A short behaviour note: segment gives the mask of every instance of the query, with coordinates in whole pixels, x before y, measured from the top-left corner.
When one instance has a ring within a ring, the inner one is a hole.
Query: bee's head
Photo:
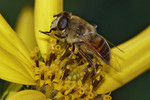
[[[55,15],[52,17],[56,17],[56,19],[52,22],[51,29],[52,30],[58,30],[62,31],[63,30],[67,27],[69,18],[70,18],[72,14],[68,12],[62,12],[60,13]]]

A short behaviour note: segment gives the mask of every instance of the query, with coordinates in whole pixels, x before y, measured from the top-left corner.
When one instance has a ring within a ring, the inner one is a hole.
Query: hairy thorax
[[[68,26],[65,30],[65,34],[67,34],[68,38],[67,37],[67,42],[69,43],[82,42],[83,40],[83,36],[85,40],[90,39],[91,36],[92,38],[92,34],[93,36],[96,32],[95,28],[91,25],[86,22],[86,21],[82,19],[77,16],[73,16],[73,18],[72,16],[70,21],[69,19]]]

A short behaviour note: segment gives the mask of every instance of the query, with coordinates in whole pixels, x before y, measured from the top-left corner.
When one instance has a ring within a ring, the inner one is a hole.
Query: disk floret
[[[112,98],[107,94],[98,94],[96,90],[100,85],[103,81],[104,77],[104,74],[102,70],[102,66],[100,64],[96,63],[96,73],[93,67],[79,54],[75,54],[71,52],[71,48],[70,46],[68,50],[65,50],[65,44],[59,43],[59,41],[55,39],[50,39],[47,50],[47,54],[41,55],[40,51],[37,47],[32,54],[31,58],[33,59],[34,63],[32,67],[33,67],[35,75],[35,80],[37,84],[36,83],[35,89],[40,91],[49,99],[71,100],[78,100],[82,99],[91,100],[95,99],[96,100],[102,99],[106,100],[110,100]],[[106,96],[108,96],[108,99],[106,99]]]

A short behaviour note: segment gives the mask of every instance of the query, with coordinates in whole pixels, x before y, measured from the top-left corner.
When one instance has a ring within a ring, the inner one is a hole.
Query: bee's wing
[[[104,55],[109,57],[104,57],[101,53],[100,51],[102,47],[103,49],[103,45],[105,45],[109,51],[110,49],[110,48],[107,42],[97,34],[93,37],[92,38],[89,42],[89,40],[86,40],[86,38],[82,37],[82,39],[84,42],[84,43],[87,47],[87,49],[100,58],[106,63],[108,64],[109,63],[109,59],[105,59],[107,58],[111,58],[109,56],[111,55],[109,54]],[[98,50],[99,48],[99,52]]]
[[[119,60],[123,58],[118,57],[120,56],[111,51],[110,63],[107,65],[105,66],[108,66],[114,69],[115,71],[120,72],[121,72],[121,67],[119,61]],[[125,53],[125,52],[116,46],[112,43],[102,36],[98,34],[99,36],[100,37],[104,39],[104,41],[105,39],[108,45],[110,44],[111,45],[118,49],[118,52],[121,53]],[[108,43],[109,43],[109,44],[108,44]]]
[[[118,57],[114,55],[110,50],[109,52],[111,53],[109,54],[108,52],[108,55],[107,54],[104,56],[100,53],[96,47],[98,46],[94,46],[95,44],[98,45],[100,44],[100,41],[96,41],[96,39],[92,40],[96,43],[91,42],[93,43],[91,43],[83,37],[83,40],[86,45],[88,45],[89,49],[92,50],[95,55],[99,57],[97,58],[101,58],[99,59],[102,64],[103,65],[108,66],[114,69],[115,71],[120,72],[121,70],[121,69],[120,65],[118,61]],[[111,50],[110,49],[109,45],[106,40],[105,38],[98,34],[96,34],[96,37],[105,40],[102,42],[104,42],[107,47],[108,45],[108,49]],[[108,63],[108,59],[104,58],[107,56],[111,56],[110,57],[110,61]]]
[[[122,71],[121,66],[119,62],[119,60],[120,58],[113,53],[111,54],[111,58],[109,66],[115,70],[115,71],[120,72]]]

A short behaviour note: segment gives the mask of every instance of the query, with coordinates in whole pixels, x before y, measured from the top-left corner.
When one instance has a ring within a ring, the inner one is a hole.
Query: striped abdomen
[[[110,48],[108,44],[105,39],[101,36],[97,35],[95,35],[91,40],[91,42],[90,40],[91,46],[96,50],[94,50],[96,55],[102,59],[106,64],[109,64],[110,60],[110,56],[111,52],[110,54]]]

